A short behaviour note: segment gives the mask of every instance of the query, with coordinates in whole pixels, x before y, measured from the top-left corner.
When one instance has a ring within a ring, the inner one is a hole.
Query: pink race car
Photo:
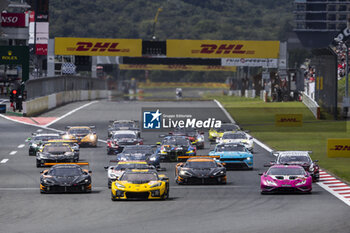
[[[303,167],[296,165],[275,165],[270,167],[268,171],[261,174],[261,189],[261,193],[264,194],[268,193],[285,192],[311,193],[312,189],[312,178],[310,174],[303,169]]]

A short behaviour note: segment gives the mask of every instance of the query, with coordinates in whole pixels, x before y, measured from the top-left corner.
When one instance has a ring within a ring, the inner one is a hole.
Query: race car
[[[91,177],[90,175],[91,171],[81,168],[80,165],[88,165],[88,163],[70,163],[68,164],[49,164],[54,166],[49,169],[45,170],[41,172],[40,183],[40,193],[63,192],[63,193],[70,192],[91,192]]]
[[[161,199],[166,200],[169,196],[169,179],[164,175],[159,175],[156,171],[147,169],[143,170],[134,169],[125,171],[118,180],[112,183],[111,192],[111,197],[112,201],[123,199]]]
[[[195,156],[196,154],[196,146],[192,144],[188,138],[184,136],[167,136],[162,140],[163,141],[156,144],[160,145],[160,148],[159,152],[160,158],[161,160],[166,161],[178,161],[178,157],[181,156]]]
[[[305,171],[309,172],[312,177],[313,182],[318,182],[320,177],[319,172],[320,169],[318,163],[317,165],[318,160],[312,161],[310,154],[309,156],[310,151],[278,151],[272,153],[277,157],[276,161],[272,161],[268,164],[264,166],[269,166],[277,164],[286,165],[298,165],[302,166],[305,170]]]
[[[107,166],[103,167],[107,170],[108,183],[107,181],[108,187],[109,188],[111,188],[111,184],[115,181],[128,169],[153,169],[155,170],[155,167],[152,166],[147,163],[148,162],[142,161],[125,161],[121,162],[118,162],[116,165],[112,166]]]
[[[214,142],[216,141],[216,138],[220,138],[223,136],[224,132],[234,132],[241,131],[240,127],[236,124],[232,123],[223,123],[225,124],[221,124],[221,127],[215,128],[211,128],[209,131],[209,135],[208,137],[209,141]]]
[[[226,168],[221,164],[216,162],[213,158],[202,157],[190,158],[184,163],[178,163],[175,170],[176,182],[179,184],[226,184]]]
[[[62,135],[58,133],[34,133],[33,132],[32,137],[27,138],[27,140],[25,141],[29,142],[29,156],[35,156],[37,152],[43,144],[44,143],[49,141],[50,140],[61,139],[62,137]]]
[[[98,138],[96,134],[92,129],[96,128],[93,126],[66,126],[67,130],[66,134],[63,135],[63,139],[73,140],[77,140],[77,143],[81,146],[91,146],[96,147],[97,145]]]
[[[65,143],[61,143],[57,142],[59,143],[48,143],[44,144],[42,148],[37,152],[36,159],[36,167],[40,167],[44,166],[45,163],[55,163],[74,162],[78,162],[79,158],[69,144]]]
[[[250,152],[253,152],[254,145],[253,141],[253,137],[252,137],[248,135],[244,132],[243,131],[239,131],[237,132],[225,132],[222,137],[218,138],[216,138],[216,143],[220,144],[223,143],[241,143],[245,145]]]
[[[111,155],[112,154],[117,154],[122,152],[125,146],[130,145],[142,145],[143,143],[143,139],[139,137],[139,135],[133,131],[129,130],[120,130],[122,131],[117,131],[108,139],[107,140],[107,154]]]
[[[193,128],[183,128],[177,127],[179,128],[175,128],[174,131],[173,131],[169,133],[170,135],[179,136],[186,136],[191,142],[191,143],[196,145],[197,149],[203,149],[204,147],[204,132],[199,132],[197,129]]]
[[[139,122],[138,121],[130,120],[116,120],[114,121],[110,121],[112,124],[108,126],[108,138],[109,138],[116,132],[122,130],[129,130],[133,131],[138,134],[138,137],[141,137],[140,134]]]
[[[73,140],[73,139],[71,140],[59,139],[55,139],[53,140],[49,140],[48,143],[64,143],[69,145],[74,151],[74,152],[78,158],[79,160],[80,152],[80,147],[78,143],[77,145],[77,140]]]
[[[312,178],[309,173],[304,170],[301,166],[297,165],[274,165],[268,169],[268,171],[261,174],[261,189],[261,193],[263,194],[277,192],[294,192],[307,193],[311,193],[312,189]]]
[[[215,147],[214,151],[209,152],[209,156],[212,156],[222,163],[223,163],[226,168],[244,168],[253,169],[253,154],[246,148],[244,144],[236,143],[222,143],[224,144],[219,144]]]
[[[117,155],[116,160],[119,161],[131,161],[136,160],[141,161],[145,161],[150,165],[152,165],[158,169],[160,168],[160,157],[158,153],[160,149],[155,146],[149,145],[135,145],[133,146],[125,146],[123,150],[120,154]]]

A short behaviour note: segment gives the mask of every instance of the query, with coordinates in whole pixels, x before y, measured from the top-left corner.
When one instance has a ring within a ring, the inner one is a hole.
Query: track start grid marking
[[[7,163],[6,162],[10,159],[4,159],[0,161],[1,164]]]

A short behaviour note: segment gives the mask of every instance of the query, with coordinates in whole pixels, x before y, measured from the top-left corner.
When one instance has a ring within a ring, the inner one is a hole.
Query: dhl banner
[[[279,58],[279,41],[236,41],[202,40],[167,40],[167,57],[182,57],[217,58]]]
[[[278,127],[301,127],[303,123],[303,115],[301,114],[276,114],[275,117],[275,126]]]
[[[142,39],[109,39],[87,38],[71,38],[55,37],[55,55],[67,55],[90,56],[130,56],[137,57],[142,56]]]
[[[120,64],[119,67],[120,70],[155,70],[176,71],[227,71],[234,72],[236,71],[236,67],[232,67],[228,66],[224,67],[225,66],[216,66],[196,65],[155,65],[151,64],[143,65]]]
[[[327,156],[331,158],[341,157],[345,157],[349,158],[350,156],[350,138],[340,139],[336,139],[328,139],[327,142]]]

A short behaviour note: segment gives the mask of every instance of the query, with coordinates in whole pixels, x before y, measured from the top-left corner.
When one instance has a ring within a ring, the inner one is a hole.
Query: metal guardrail
[[[53,94],[61,92],[81,90],[107,90],[107,84],[105,80],[98,79],[89,77],[71,76],[60,76],[58,77],[50,77],[38,79],[30,80],[26,82],[27,100],[35,99],[36,98]]]
[[[302,100],[303,103],[308,107],[315,117],[316,119],[320,119],[320,107],[315,100],[314,100],[304,92],[301,94],[303,95]]]

